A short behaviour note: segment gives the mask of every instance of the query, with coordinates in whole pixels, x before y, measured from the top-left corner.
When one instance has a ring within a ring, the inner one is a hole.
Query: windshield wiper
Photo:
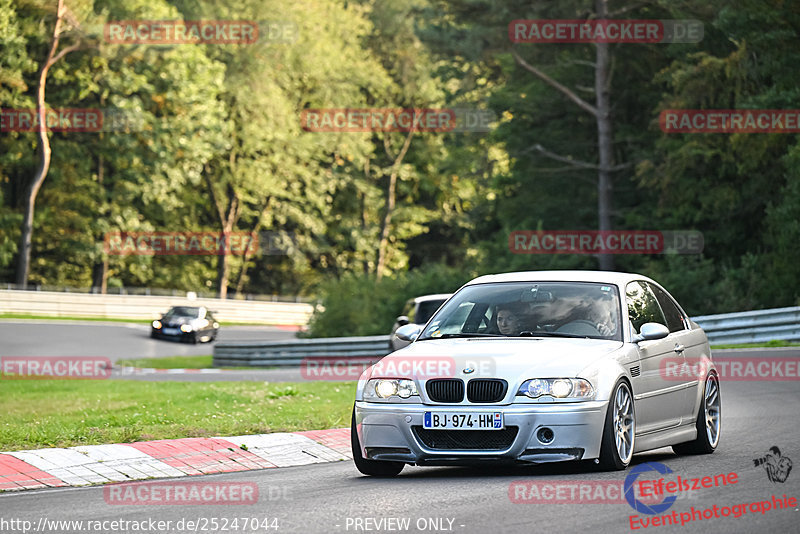
[[[554,337],[577,338],[590,338],[589,336],[577,334],[568,333],[550,332],[542,332],[522,331],[518,337]]]
[[[506,337],[501,334],[483,333],[447,333],[437,337],[428,337],[422,338],[419,340],[436,339],[459,338],[486,337],[494,338],[499,337],[503,338]]]
[[[471,338],[479,337],[492,338],[513,339],[521,337],[555,337],[568,338],[591,339],[602,339],[600,338],[590,338],[589,336],[569,333],[547,332],[540,332],[524,331],[516,336],[507,336],[502,334],[482,333],[451,333],[443,334],[438,337],[427,337],[417,339],[421,341],[434,339]]]

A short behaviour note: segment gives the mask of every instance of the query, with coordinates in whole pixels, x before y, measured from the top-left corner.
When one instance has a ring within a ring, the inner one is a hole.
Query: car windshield
[[[508,282],[472,285],[462,289],[444,306],[437,312],[426,329],[419,336],[419,340],[454,337],[572,337],[623,340],[620,325],[620,300],[616,286],[608,284],[577,282]]]
[[[200,317],[200,308],[194,307],[172,307],[165,315],[165,317],[185,317],[196,318]]]

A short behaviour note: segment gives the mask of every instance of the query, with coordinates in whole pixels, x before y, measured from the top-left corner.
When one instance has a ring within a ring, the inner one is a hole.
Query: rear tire
[[[362,456],[360,444],[358,438],[355,419],[355,410],[353,410],[351,421],[351,445],[354,463],[357,469],[364,475],[382,477],[392,477],[398,475],[406,465],[402,462],[384,461],[379,461],[366,459]]]
[[[635,439],[635,414],[633,397],[630,387],[626,381],[621,380],[616,383],[609,401],[602,438],[599,462],[599,468],[604,471],[623,470],[627,468],[632,458]]]
[[[716,375],[710,374],[706,379],[704,383],[703,396],[696,420],[697,437],[691,441],[671,446],[674,452],[683,455],[710,454],[714,452],[719,442],[721,427],[721,402],[719,381]]]

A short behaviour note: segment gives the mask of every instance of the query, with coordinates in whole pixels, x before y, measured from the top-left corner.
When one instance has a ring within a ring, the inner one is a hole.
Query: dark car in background
[[[204,307],[174,306],[158,320],[153,321],[151,327],[151,338],[170,338],[188,341],[192,343],[214,341],[217,335],[219,324],[210,310]]]
[[[394,334],[398,327],[408,324],[415,324],[424,325],[441,306],[452,294],[437,294],[425,295],[410,299],[406,303],[400,316],[397,317],[394,325],[391,331],[389,346],[390,353],[407,346],[410,342],[399,339]]]

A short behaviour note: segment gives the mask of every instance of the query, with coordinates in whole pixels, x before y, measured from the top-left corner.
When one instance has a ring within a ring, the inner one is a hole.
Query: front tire
[[[360,444],[358,438],[355,419],[355,410],[353,410],[351,422],[351,445],[354,463],[359,472],[365,475],[381,477],[392,477],[398,475],[406,465],[402,462],[384,461],[379,461],[366,459],[362,456]]]
[[[602,438],[599,465],[602,470],[610,471],[626,469],[632,459],[635,437],[635,416],[633,396],[629,384],[623,380],[619,380],[615,386],[610,397]]]
[[[714,452],[719,442],[721,426],[721,404],[719,382],[718,377],[714,374],[709,374],[705,381],[702,401],[696,421],[697,437],[692,441],[673,445],[674,452],[678,454],[710,454]]]

